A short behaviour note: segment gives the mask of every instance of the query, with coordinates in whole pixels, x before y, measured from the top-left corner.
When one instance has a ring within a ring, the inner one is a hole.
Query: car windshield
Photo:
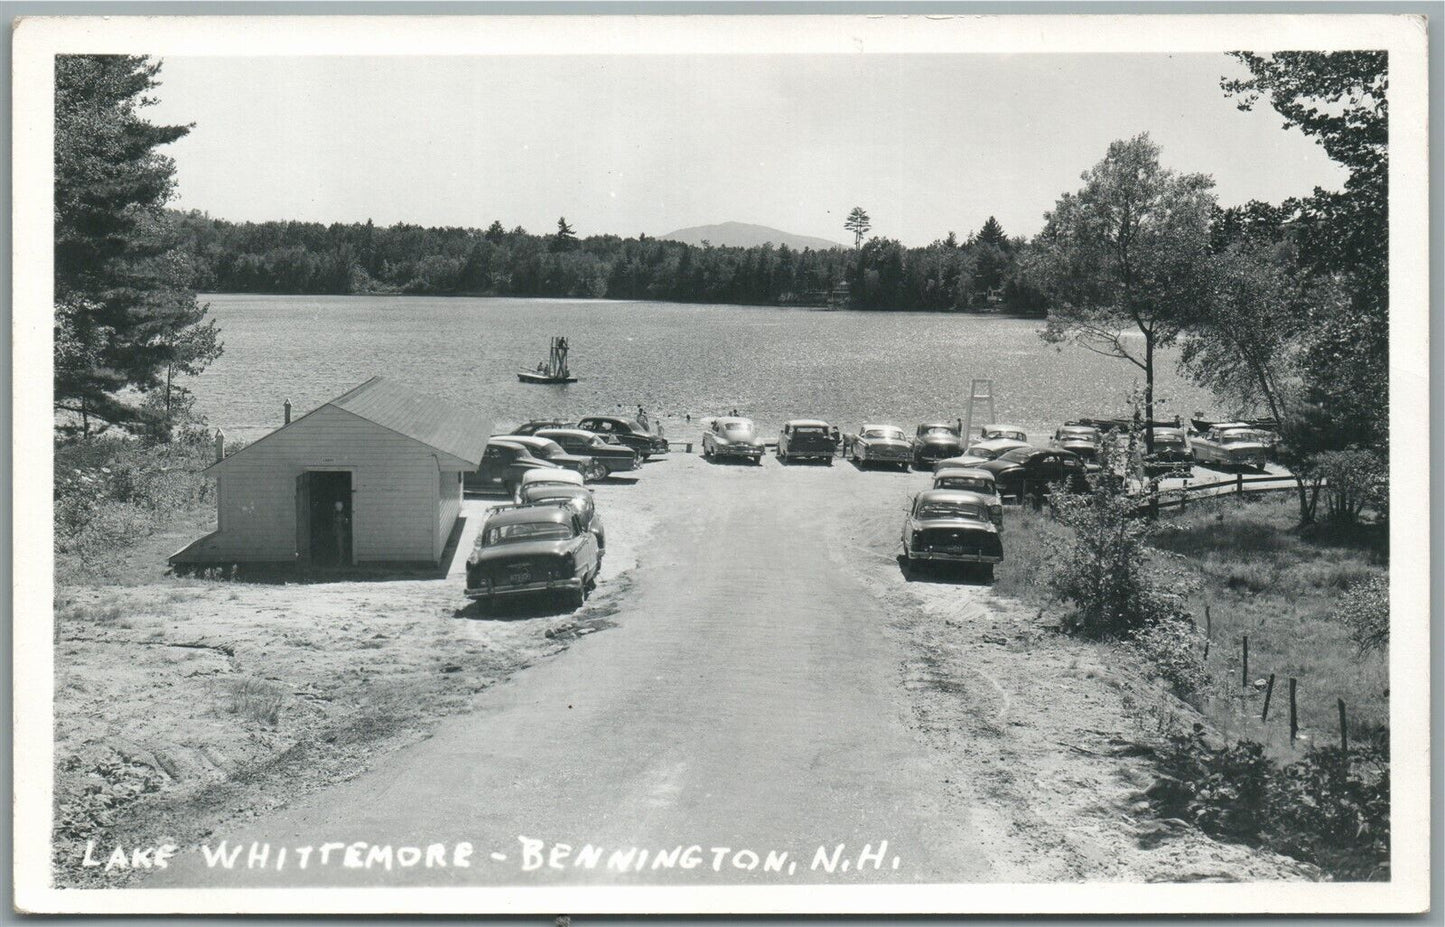
[[[730,438],[735,439],[751,439],[754,433],[754,427],[751,423],[733,422],[723,424],[724,433]]]
[[[488,546],[527,541],[555,539],[566,539],[572,537],[572,531],[568,525],[554,522],[524,522],[491,527],[486,531],[484,545]]]
[[[983,430],[984,437],[992,439],[1003,438],[1018,440],[1023,440],[1023,436],[1021,432],[1010,430],[991,429],[987,428]]]
[[[532,450],[533,455],[542,459],[549,459],[558,456],[565,455],[565,451],[556,441],[547,440]]]
[[[993,459],[998,456],[998,450],[980,445],[976,445],[967,449],[966,455],[986,459]]]
[[[804,435],[826,435],[828,430],[820,426],[798,426],[793,429],[795,434]]]
[[[1182,435],[1175,433],[1156,433],[1153,437],[1154,442],[1158,444],[1162,443],[1167,444],[1182,444],[1184,440]]]
[[[1032,449],[1024,447],[1013,449],[999,456],[1000,459],[1012,462],[1022,463],[1027,461],[1032,453]]]
[[[993,493],[993,486],[989,481],[975,477],[951,476],[941,476],[935,480],[935,488],[956,489],[989,493]]]
[[[897,428],[869,428],[864,430],[862,437],[874,439],[903,440],[904,436],[902,430]]]
[[[1222,434],[1221,438],[1221,442],[1227,444],[1253,442],[1257,442],[1259,439],[1256,433],[1249,431],[1244,431],[1233,431]]]
[[[957,432],[951,428],[944,426],[932,426],[924,429],[920,432],[925,436],[957,437]]]
[[[1061,435],[1064,440],[1081,441],[1096,443],[1099,441],[1099,435],[1091,430],[1064,430]]]
[[[936,519],[959,518],[977,520],[982,520],[983,516],[978,507],[970,504],[953,502],[929,502],[921,505],[918,510],[917,516],[922,519]]]

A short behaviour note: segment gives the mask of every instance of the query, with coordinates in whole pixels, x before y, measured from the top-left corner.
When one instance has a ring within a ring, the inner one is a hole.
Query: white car
[[[981,426],[980,437],[986,441],[996,439],[1010,439],[1023,444],[1028,444],[1028,437],[1022,428],[1008,424],[988,424]]]
[[[527,470],[522,474],[519,485],[518,497],[526,487],[541,484],[557,484],[583,487],[585,483],[583,476],[575,471],[557,468]]]
[[[935,473],[944,468],[955,467],[974,467],[994,459],[1011,450],[1029,446],[1026,441],[1009,438],[995,438],[978,442],[966,449],[963,455],[942,460],[935,464],[933,469]]]

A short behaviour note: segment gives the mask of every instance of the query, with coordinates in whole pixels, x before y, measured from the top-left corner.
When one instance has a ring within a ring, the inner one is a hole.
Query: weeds
[[[285,693],[277,686],[253,676],[242,679],[226,681],[223,685],[223,706],[226,711],[252,721],[268,725],[276,725],[285,700]]]
[[[1160,777],[1147,793],[1156,815],[1187,820],[1212,836],[1263,847],[1318,865],[1337,880],[1385,880],[1389,878],[1389,774],[1387,754],[1376,745],[1359,746],[1347,754],[1334,747],[1311,750],[1304,758],[1281,767],[1266,756],[1262,745],[1248,740],[1216,748],[1206,742],[1202,726],[1195,724],[1192,733],[1171,735],[1159,759]]]

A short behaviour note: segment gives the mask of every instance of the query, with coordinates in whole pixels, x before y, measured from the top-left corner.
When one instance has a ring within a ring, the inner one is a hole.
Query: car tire
[[[991,563],[981,564],[980,574],[983,580],[989,583],[994,582],[994,571],[995,565]]]
[[[564,603],[569,609],[574,610],[581,608],[585,603],[586,598],[585,581],[584,587],[573,590],[571,589],[565,591],[563,598]]]
[[[834,460],[832,456],[830,456],[825,459],[825,465],[829,467],[833,466]]]

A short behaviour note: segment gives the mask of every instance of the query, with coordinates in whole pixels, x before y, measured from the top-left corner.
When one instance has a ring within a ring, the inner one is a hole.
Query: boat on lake
[[[569,347],[565,336],[552,337],[550,353],[547,360],[539,363],[534,370],[522,370],[517,373],[519,381],[525,383],[548,384],[564,384],[577,382],[577,377],[570,375],[567,360]]]

